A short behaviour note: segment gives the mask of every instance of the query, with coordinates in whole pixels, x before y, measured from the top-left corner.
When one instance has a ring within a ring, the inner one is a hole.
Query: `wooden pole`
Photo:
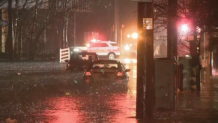
[[[143,85],[144,77],[144,52],[145,46],[144,48],[145,41],[145,37],[143,31],[143,19],[144,15],[145,3],[143,2],[139,2],[138,5],[138,30],[139,36],[137,44],[137,89],[136,106],[136,115],[137,119],[141,119],[143,118],[144,110],[143,112],[144,105],[143,107],[144,95],[144,83]]]

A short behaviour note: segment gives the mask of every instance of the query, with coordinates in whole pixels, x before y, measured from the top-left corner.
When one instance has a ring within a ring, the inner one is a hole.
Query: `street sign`
[[[132,0],[132,2],[152,2],[154,0]]]
[[[145,30],[149,30],[153,29],[153,18],[143,18],[143,29]]]

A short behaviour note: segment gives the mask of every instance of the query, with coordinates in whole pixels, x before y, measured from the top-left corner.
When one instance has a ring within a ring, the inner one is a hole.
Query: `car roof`
[[[94,52],[73,52],[75,53],[71,54],[71,56],[76,55],[74,54],[79,55],[94,55],[99,56]]]
[[[97,54],[94,52],[83,51],[78,53],[82,53],[93,54]]]
[[[111,63],[122,63],[118,60],[96,60],[92,62],[95,63],[106,63],[104,62]]]
[[[76,52],[74,53],[83,54],[97,54],[94,52],[82,51],[80,52]]]
[[[96,42],[90,42],[93,43],[112,43],[116,44],[116,42],[112,41],[98,41]]]

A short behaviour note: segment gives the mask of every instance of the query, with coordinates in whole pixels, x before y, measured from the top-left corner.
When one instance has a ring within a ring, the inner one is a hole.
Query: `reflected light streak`
[[[125,63],[129,64],[130,63],[130,59],[124,59]]]
[[[132,60],[133,63],[137,63],[137,60],[136,59],[132,59]]]
[[[45,110],[45,116],[51,117],[51,120],[50,118],[49,122],[56,123],[72,123],[73,120],[75,123],[78,122],[78,117],[79,117],[78,113],[79,114],[77,110],[72,110],[75,109],[76,105],[73,103],[76,102],[76,98],[75,100],[72,96],[71,98],[65,97],[62,97],[58,98],[51,98],[48,100],[49,104],[47,104],[54,108],[55,109]]]

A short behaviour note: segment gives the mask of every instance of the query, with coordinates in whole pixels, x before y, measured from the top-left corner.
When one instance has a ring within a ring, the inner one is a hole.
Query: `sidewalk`
[[[167,111],[160,112],[160,111],[155,113],[155,116],[157,123],[218,123],[218,80],[217,78],[213,78],[211,82],[212,83],[202,83],[201,91],[200,93],[192,92],[182,92],[178,94],[176,104],[176,111]]]
[[[0,62],[0,72],[12,71],[15,72],[20,72],[37,71],[62,71],[66,69],[66,63],[62,63],[51,61],[31,61],[33,62],[25,61],[27,62],[21,61],[23,62],[18,61],[14,61],[12,62]]]

